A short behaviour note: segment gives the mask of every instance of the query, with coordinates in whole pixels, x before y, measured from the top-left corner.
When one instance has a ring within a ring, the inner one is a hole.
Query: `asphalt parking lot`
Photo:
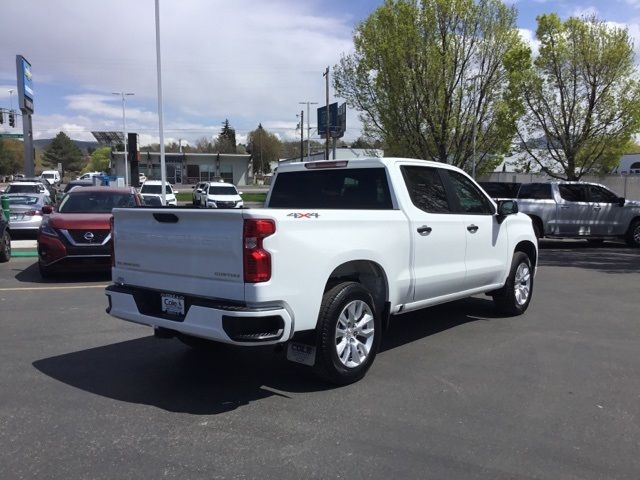
[[[41,282],[33,258],[17,258],[0,266],[0,445],[0,478],[204,478],[327,478],[640,479],[640,252],[613,243],[597,249],[580,242],[544,242],[531,307],[524,316],[504,319],[496,315],[488,298],[478,297],[394,318],[372,370],[362,382],[343,388],[330,387],[309,376],[304,367],[289,363],[267,349],[253,351],[231,350],[201,354],[176,341],[153,339],[151,330],[108,317],[103,289],[109,277],[87,276]]]

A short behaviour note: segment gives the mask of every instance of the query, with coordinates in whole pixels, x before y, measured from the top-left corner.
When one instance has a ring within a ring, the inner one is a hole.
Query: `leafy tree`
[[[230,126],[228,118],[223,123],[222,129],[215,142],[214,147],[215,152],[220,153],[236,153],[236,139],[235,130]]]
[[[92,153],[89,161],[86,167],[81,171],[84,173],[93,171],[106,172],[109,170],[109,166],[111,158],[111,147],[100,147],[102,148],[95,149]]]
[[[276,135],[268,132],[259,124],[258,128],[248,133],[248,137],[247,152],[252,155],[252,159],[253,171],[257,174],[270,173],[270,162],[279,160],[282,149],[282,144]]]
[[[524,149],[538,166],[550,176],[561,179],[576,180],[589,173],[609,172],[618,161],[634,134],[640,131],[640,86],[634,61],[633,46],[626,29],[610,26],[594,18],[570,18],[563,22],[555,13],[537,17],[536,37],[541,43],[539,55],[525,73],[522,91],[527,109],[518,131]],[[542,148],[533,148],[531,138],[544,138]]]
[[[62,164],[63,171],[80,171],[83,167],[83,158],[82,153],[76,145],[64,132],[60,132],[52,141],[44,151],[44,161],[45,165],[56,168],[58,163]]]
[[[385,154],[414,157],[450,163],[471,170],[474,132],[476,137],[477,163],[479,170],[490,169],[498,161],[494,155],[508,151],[522,107],[515,86],[519,79],[518,73],[529,58],[528,49],[520,39],[516,26],[516,10],[497,0],[388,0],[357,27],[354,36],[355,53],[343,57],[335,68],[334,85],[338,94],[360,112],[366,137],[380,140],[386,145]]]
[[[11,175],[22,170],[23,166],[24,150],[23,143],[18,141],[5,139],[0,139],[0,175]]]

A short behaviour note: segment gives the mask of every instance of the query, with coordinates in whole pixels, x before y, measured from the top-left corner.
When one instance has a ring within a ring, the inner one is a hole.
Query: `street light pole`
[[[159,12],[159,0],[155,0],[155,16],[156,38],[157,75],[158,112],[159,126],[160,156],[161,184],[162,205],[166,205],[166,179],[165,156],[163,121],[163,101],[162,90],[161,67],[160,25]]]
[[[126,117],[125,108],[125,100],[126,96],[133,96],[135,93],[117,92],[112,92],[113,95],[121,96],[122,102],[123,126],[123,134],[124,154],[125,176],[125,186],[129,185],[128,163],[127,144]]]
[[[310,161],[310,134],[311,130],[310,123],[310,105],[316,105],[319,103],[317,102],[311,102],[307,101],[305,102],[299,102],[299,104],[306,104],[307,108],[307,161]]]

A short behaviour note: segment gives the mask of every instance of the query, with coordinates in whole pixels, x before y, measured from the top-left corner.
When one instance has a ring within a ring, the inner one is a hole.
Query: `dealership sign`
[[[34,111],[34,96],[32,78],[31,64],[21,55],[16,55],[16,61],[19,105],[22,112],[33,113]]]

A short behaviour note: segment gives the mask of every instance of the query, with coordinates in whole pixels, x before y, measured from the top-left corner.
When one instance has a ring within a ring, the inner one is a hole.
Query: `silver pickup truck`
[[[631,247],[640,247],[640,202],[627,200],[601,185],[581,182],[524,183],[520,186],[517,197],[519,211],[531,216],[534,229],[537,237],[584,238],[595,244],[611,238],[624,239]]]

